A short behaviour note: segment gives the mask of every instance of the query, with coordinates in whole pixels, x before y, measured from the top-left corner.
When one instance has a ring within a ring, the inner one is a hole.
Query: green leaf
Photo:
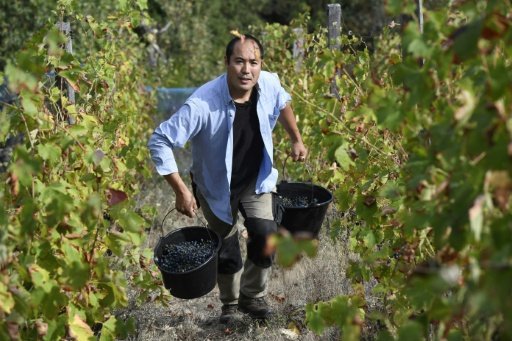
[[[81,125],[78,124],[74,125],[68,128],[69,135],[75,138],[87,135],[89,132],[89,130],[85,127]]]
[[[423,340],[425,339],[423,334],[423,330],[422,326],[418,322],[412,321],[407,321],[404,325],[400,327],[398,334],[398,341]]]
[[[363,239],[365,244],[368,248],[372,248],[374,247],[376,243],[376,239],[374,234],[372,230],[368,229],[364,234]]]
[[[137,3],[139,10],[144,11],[148,9],[148,5],[147,0],[137,0]]]
[[[292,266],[295,262],[299,260],[302,253],[305,252],[309,257],[313,257],[316,255],[318,248],[318,241],[315,239],[301,239],[295,238],[289,234],[284,235],[274,235],[270,237],[269,243],[275,246],[277,250],[277,260],[279,264],[285,267]]]
[[[38,152],[42,159],[46,161],[49,161],[53,163],[57,163],[61,158],[62,151],[59,146],[56,145],[52,143],[49,143],[45,144],[41,144],[37,146]]]
[[[34,117],[38,112],[39,100],[35,95],[26,91],[22,91],[21,96],[21,100],[24,111],[24,113],[29,115],[30,116]]]
[[[391,129],[395,129],[402,122],[404,114],[403,115],[402,109],[399,105],[395,105],[399,102],[399,97],[394,91],[386,89],[375,89],[371,96],[369,100],[371,104],[374,108],[374,112],[378,123],[380,127]]]
[[[453,44],[453,49],[456,62],[464,61],[474,56],[478,51],[478,40],[480,36],[483,25],[483,20],[476,20],[466,25],[461,27],[452,34]]]
[[[387,12],[391,15],[401,15],[414,12],[414,3],[413,3],[409,1],[401,0],[388,0],[390,1],[386,1],[386,8]]]
[[[43,339],[46,341],[51,341],[56,340],[65,339],[66,335],[67,316],[65,315],[60,315],[55,319],[47,320],[48,326],[47,332]]]
[[[33,282],[36,286],[42,287],[45,286],[49,282],[50,276],[49,272],[42,268],[36,264],[32,264],[29,269],[30,274]]]
[[[90,268],[89,264],[85,262],[81,253],[67,241],[63,238],[61,249],[64,253],[64,257],[62,258],[63,264],[63,271],[60,280],[64,283],[68,284],[72,289],[79,291],[87,282],[89,278],[90,274]]]
[[[308,328],[310,329],[317,334],[321,334],[324,330],[326,327],[324,320],[321,316],[320,312],[319,311],[319,305],[317,304],[307,304],[306,307],[306,319]]]
[[[9,62],[6,67],[5,72],[6,77],[9,79],[9,89],[14,93],[18,93],[22,89],[26,88],[31,89],[37,89],[37,78],[29,72],[25,72],[22,70],[14,66]]]
[[[115,316],[111,316],[107,321],[103,323],[103,326],[101,332],[100,341],[114,340],[119,339],[126,339],[129,333],[133,332],[134,328],[133,323],[133,319],[129,319],[126,321],[118,320]]]
[[[431,53],[431,48],[428,48],[424,41],[420,38],[416,38],[418,39],[415,39],[410,43],[408,47],[408,51],[412,53],[413,56],[418,58],[421,57],[426,58],[430,57]]]
[[[18,177],[20,184],[26,187],[31,187],[34,176],[36,174],[40,171],[41,164],[39,160],[30,155],[25,146],[18,146],[15,151],[15,153],[18,157],[17,161],[11,165],[13,173]]]
[[[117,219],[120,226],[124,229],[131,232],[140,232],[145,228],[146,224],[144,219],[136,213],[125,207],[118,209],[112,209],[111,212],[112,216]],[[120,204],[113,207],[116,207],[123,204]]]
[[[44,283],[42,287],[38,287],[31,292],[32,302],[36,308],[36,312],[39,312],[43,315],[50,320],[58,316],[61,312],[62,308],[66,306],[68,302],[68,298],[57,283],[53,280],[49,280],[48,282]]]
[[[350,157],[347,151],[346,146],[347,145],[343,144],[337,148],[335,152],[335,158],[340,167],[347,171],[349,170],[350,166],[354,166],[354,162]]]

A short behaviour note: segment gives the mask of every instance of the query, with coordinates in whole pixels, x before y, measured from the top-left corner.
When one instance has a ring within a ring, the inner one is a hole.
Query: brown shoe
[[[238,302],[238,310],[249,315],[252,319],[266,319],[270,317],[272,313],[270,308],[263,297],[253,298],[240,294]]]
[[[219,323],[224,324],[228,324],[235,321],[238,310],[238,305],[236,304],[224,304],[221,308],[221,314],[219,318]]]

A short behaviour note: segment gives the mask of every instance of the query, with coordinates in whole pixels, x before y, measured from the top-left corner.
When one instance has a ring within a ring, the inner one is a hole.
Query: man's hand
[[[198,208],[197,203],[192,193],[185,184],[177,172],[170,174],[164,176],[167,181],[171,186],[176,196],[176,202],[175,207],[177,211],[190,217],[195,217],[195,212]]]
[[[177,210],[179,212],[186,215],[191,218],[195,216],[195,211],[198,209],[196,201],[191,191],[186,188],[186,191],[180,192],[181,193],[176,193],[176,202],[175,207]]]
[[[303,142],[299,141],[292,143],[291,154],[291,156],[294,161],[298,161],[303,162],[305,161],[308,153],[308,151],[304,145]]]

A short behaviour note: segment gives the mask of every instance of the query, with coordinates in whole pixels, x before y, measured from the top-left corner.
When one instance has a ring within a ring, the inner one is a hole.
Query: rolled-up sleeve
[[[182,148],[190,138],[194,136],[200,129],[198,114],[193,114],[189,105],[184,105],[173,115],[167,120],[163,122],[155,129],[148,142],[148,148],[150,152],[151,158],[159,175],[164,175],[174,173],[179,171],[173,151],[174,148]]]

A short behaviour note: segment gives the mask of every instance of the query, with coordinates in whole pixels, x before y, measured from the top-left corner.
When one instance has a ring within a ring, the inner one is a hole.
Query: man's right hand
[[[186,191],[180,192],[179,194],[175,192],[176,194],[176,202],[175,207],[177,210],[179,212],[186,215],[191,218],[195,216],[195,211],[198,209],[196,201],[191,191],[186,188],[185,187]]]
[[[164,176],[167,181],[173,189],[176,196],[176,202],[175,207],[177,211],[190,217],[195,217],[195,212],[198,208],[197,203],[192,193],[185,184],[178,173],[176,172]]]

